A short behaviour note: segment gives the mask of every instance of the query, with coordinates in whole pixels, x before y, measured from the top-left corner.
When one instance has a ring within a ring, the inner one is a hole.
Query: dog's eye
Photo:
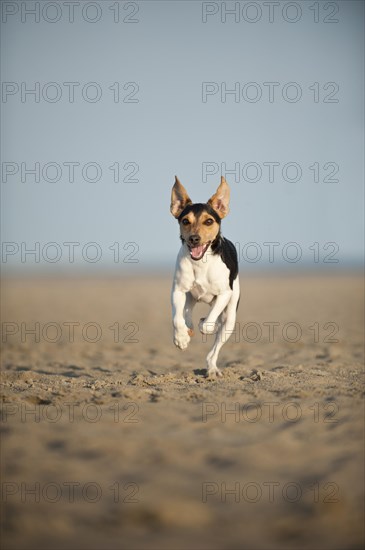
[[[190,223],[188,219],[186,218],[182,220],[182,224],[185,225],[189,225]]]
[[[204,224],[209,226],[213,224],[214,220],[210,218],[208,219],[204,222]]]

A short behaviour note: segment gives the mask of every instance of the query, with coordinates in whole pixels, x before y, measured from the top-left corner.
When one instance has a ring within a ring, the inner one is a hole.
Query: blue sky
[[[338,258],[338,265],[360,261],[363,248],[363,70],[364,64],[363,1],[278,3],[273,13],[265,2],[147,2],[81,2],[74,8],[73,23],[67,5],[39,2],[39,13],[35,2],[4,2],[2,18],[2,231],[4,267],[26,273],[30,270],[67,271],[105,269],[127,272],[134,267],[173,266],[179,244],[177,223],[169,213],[171,187],[176,173],[194,201],[204,202],[215,192],[222,172],[231,186],[231,213],[223,223],[223,233],[238,245],[242,262],[249,267],[319,267]],[[274,261],[270,262],[269,249],[274,250]]]

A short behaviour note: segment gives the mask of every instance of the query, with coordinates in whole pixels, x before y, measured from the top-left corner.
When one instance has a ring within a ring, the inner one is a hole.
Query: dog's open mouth
[[[209,246],[210,242],[206,243],[206,244],[194,247],[189,247],[191,257],[195,260],[199,260],[202,259],[205,253]]]

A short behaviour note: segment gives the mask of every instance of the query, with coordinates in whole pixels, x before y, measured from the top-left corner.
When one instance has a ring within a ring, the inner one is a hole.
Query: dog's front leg
[[[172,293],[173,324],[174,328],[174,342],[177,347],[183,350],[186,349],[190,341],[190,337],[191,331],[186,325],[184,317],[184,313],[186,301],[186,293],[174,286]]]
[[[199,326],[199,330],[204,334],[213,334],[217,331],[217,327],[216,323],[219,316],[223,311],[226,307],[230,300],[232,295],[232,291],[228,290],[217,296],[214,304],[207,317],[200,320]]]

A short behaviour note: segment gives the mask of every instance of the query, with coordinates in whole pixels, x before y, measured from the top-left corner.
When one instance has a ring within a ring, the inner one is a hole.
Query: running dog
[[[230,189],[224,177],[221,178],[221,182],[216,192],[205,204],[192,202],[180,181],[175,176],[175,183],[172,189],[170,212],[179,221],[180,235],[182,243],[177,259],[171,298],[175,345],[182,350],[186,349],[193,334],[192,312],[195,304],[200,301],[209,304],[211,308],[209,314],[199,322],[199,329],[202,334],[215,334],[215,342],[206,359],[207,365],[206,377],[213,378],[223,375],[217,366],[218,353],[235,328],[236,312],[240,295],[237,252],[232,242],[224,238],[221,233],[221,221],[229,212]]]

